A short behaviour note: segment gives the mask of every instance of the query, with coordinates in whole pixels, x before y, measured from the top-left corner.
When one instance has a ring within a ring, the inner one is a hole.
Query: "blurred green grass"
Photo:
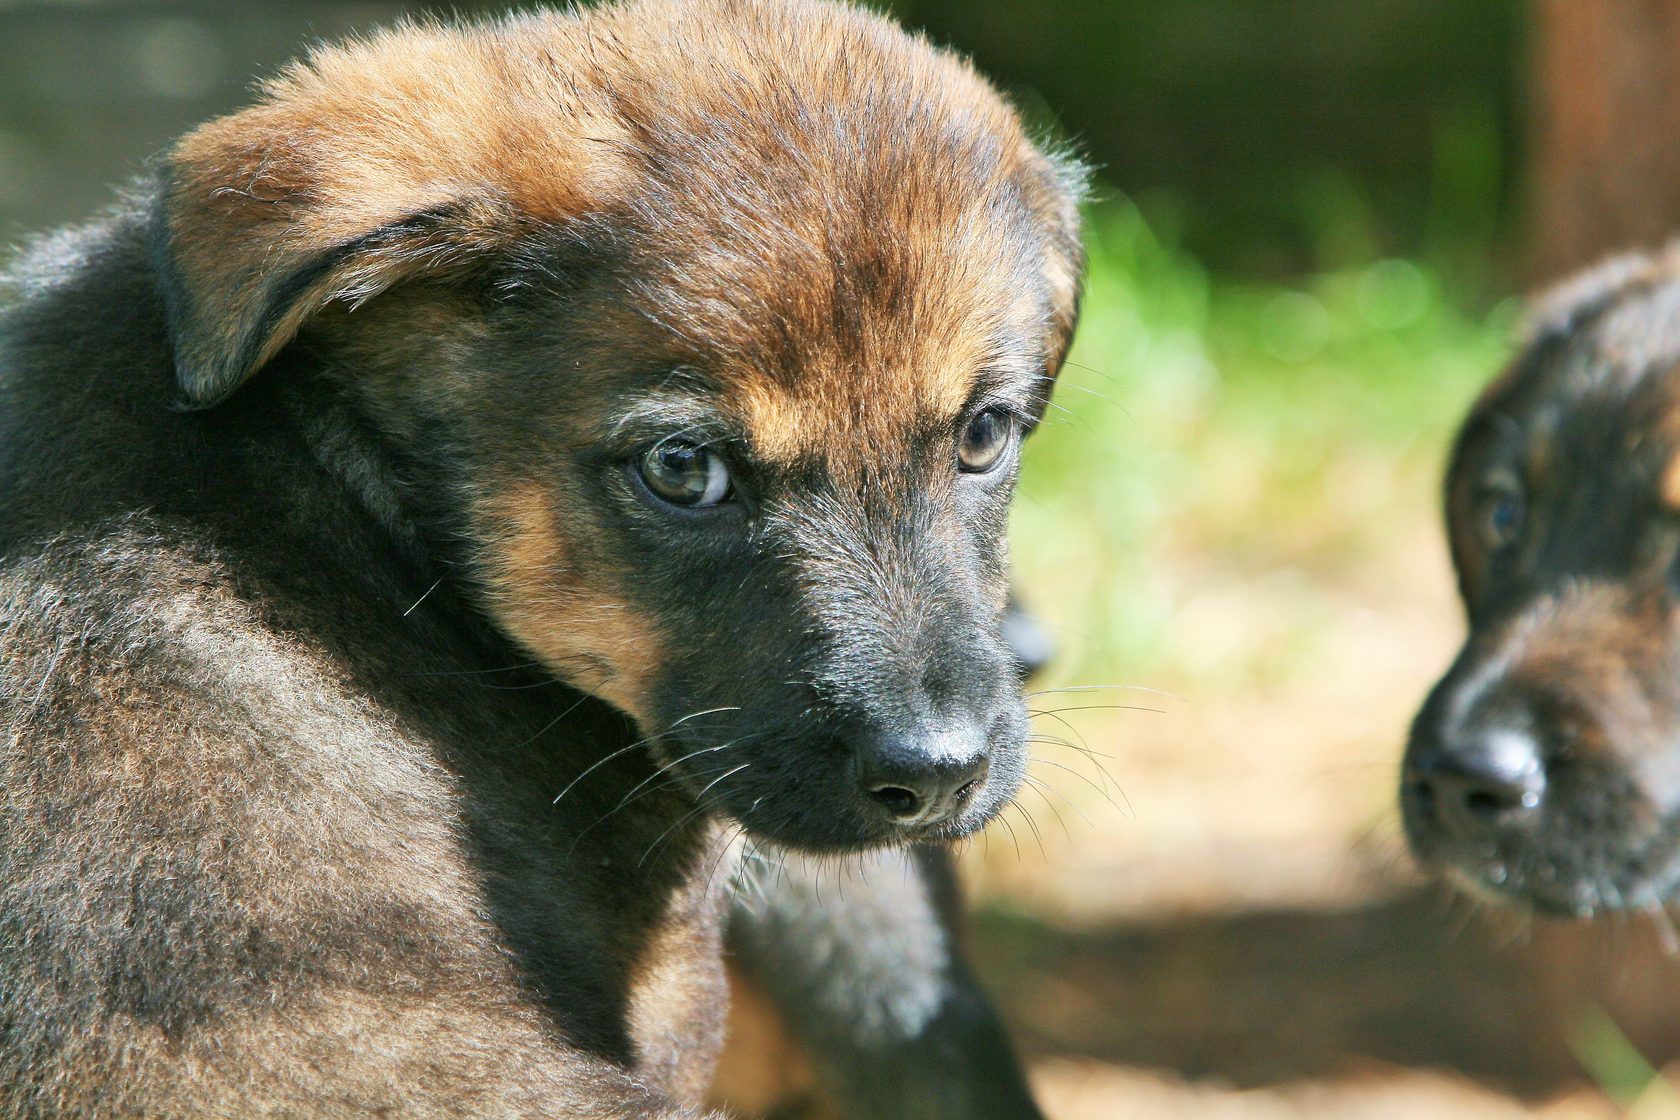
[[[1572,1051],[1593,1081],[1634,1120],[1680,1115],[1680,1090],[1673,1079],[1651,1065],[1608,1013],[1595,1009],[1582,1015],[1571,1024],[1570,1037]]]
[[[1281,285],[1217,277],[1152,227],[1137,206],[1118,198],[1091,213],[1088,294],[1080,332],[1044,428],[1030,441],[1013,528],[1015,563],[1028,601],[1059,633],[1063,651],[1055,676],[1060,680],[1139,682],[1207,690],[1265,683],[1311,662],[1317,637],[1336,607],[1326,596],[1383,551],[1414,546],[1434,520],[1440,464],[1455,425],[1478,389],[1505,360],[1517,310],[1512,300],[1478,308],[1471,285],[1418,260],[1378,259]],[[1264,583],[1252,600],[1275,612],[1282,641],[1220,657],[1218,626],[1190,635],[1181,624],[1186,574],[1213,569],[1220,581]]]

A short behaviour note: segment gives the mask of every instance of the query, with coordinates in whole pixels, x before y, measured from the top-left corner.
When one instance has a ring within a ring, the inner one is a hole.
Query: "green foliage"
[[[1332,609],[1322,594],[1373,555],[1417,538],[1434,516],[1436,477],[1447,441],[1472,396],[1505,359],[1514,311],[1510,303],[1474,313],[1438,269],[1415,261],[1384,259],[1283,286],[1217,278],[1154,231],[1136,206],[1117,200],[1093,214],[1088,299],[1078,340],[1044,428],[1030,442],[1015,526],[1016,559],[1029,600],[1063,631],[1069,679],[1183,682],[1206,674],[1211,651],[1186,648],[1174,632],[1186,576],[1213,565],[1236,579],[1265,580],[1289,616],[1290,645],[1313,641],[1315,617]],[[1299,649],[1281,648],[1225,668],[1242,676],[1285,672]]]
[[[1039,117],[1054,118],[1116,185],[1154,210],[1157,194],[1171,197],[1188,244],[1200,260],[1220,270],[1276,277],[1395,254],[1472,260],[1471,251],[1513,244],[1526,130],[1520,109],[1524,0],[1406,0],[1402,3],[1355,3],[1339,0],[890,0],[898,17],[973,55],[983,71],[1007,86]]]
[[[1680,1115],[1680,1092],[1652,1066],[1610,1016],[1602,1011],[1594,1011],[1580,1017],[1571,1025],[1570,1046],[1581,1065],[1605,1093],[1633,1117]]]

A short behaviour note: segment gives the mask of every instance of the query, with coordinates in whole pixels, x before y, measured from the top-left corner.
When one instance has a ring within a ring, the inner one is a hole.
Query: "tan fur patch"
[[[817,1078],[810,1056],[800,1047],[770,1000],[734,968],[729,968],[731,1000],[727,1031],[728,1038],[711,1085],[710,1099],[746,1115],[764,1115],[793,1101],[803,1101],[816,1093]]]
[[[479,503],[475,510],[487,542],[484,561],[491,611],[505,630],[561,678],[631,714],[646,729],[647,692],[661,664],[662,644],[654,627],[622,601],[614,588],[602,585],[609,573],[583,572],[568,563],[568,549],[559,529],[559,515],[548,487],[538,483],[520,483]]]
[[[907,434],[930,419],[952,422],[961,414],[980,372],[980,366],[947,357],[916,369],[921,354],[908,354],[903,369],[872,376],[845,368],[827,377],[814,377],[791,389],[761,380],[742,385],[744,426],[755,455],[769,462],[788,463],[809,455],[823,455],[842,471],[849,461],[890,461]],[[903,384],[891,384],[894,375]]]
[[[714,914],[725,897],[739,851],[739,840],[725,841],[722,826],[712,826],[709,848],[699,858],[707,873],[691,877],[685,888],[672,896],[662,916],[630,969],[628,1023],[642,1057],[642,1073],[680,1100],[702,1099],[712,1078],[715,1055],[722,1043],[722,1016],[714,1014],[719,995],[727,992],[721,960],[716,952],[697,952],[695,946],[718,942],[720,925]],[[713,1021],[719,1024],[718,1037],[696,1037],[696,1027]],[[704,1060],[691,1060],[695,1054],[705,1054]]]
[[[1659,481],[1659,499],[1666,508],[1672,511],[1680,511],[1680,453],[1676,453],[1669,461],[1662,472]]]

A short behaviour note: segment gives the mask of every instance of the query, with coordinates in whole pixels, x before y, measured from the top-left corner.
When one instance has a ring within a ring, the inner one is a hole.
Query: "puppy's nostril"
[[[1474,790],[1467,793],[1464,799],[1466,808],[1475,816],[1486,818],[1492,817],[1508,808],[1516,807],[1520,802],[1483,790]]]
[[[920,812],[922,798],[914,791],[901,786],[884,785],[872,788],[869,792],[872,798],[892,815],[901,818],[912,818]]]
[[[1496,839],[1514,829],[1531,827],[1539,818],[1548,785],[1539,742],[1525,731],[1496,727],[1419,757],[1412,787],[1417,807],[1427,819],[1464,840]]]

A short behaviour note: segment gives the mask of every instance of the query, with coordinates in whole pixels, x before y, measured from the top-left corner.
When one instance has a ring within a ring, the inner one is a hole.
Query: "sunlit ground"
[[[1461,630],[1437,520],[1438,473],[1457,419],[1506,355],[1517,324],[1514,305],[1468,314],[1445,277],[1413,263],[1389,260],[1323,276],[1296,289],[1218,284],[1152,234],[1134,209],[1116,202],[1099,216],[1087,315],[1048,424],[1032,440],[1013,532],[1019,582],[1031,606],[1055,629],[1062,655],[1042,683],[1034,791],[966,854],[980,912],[976,952],[1029,1053],[1054,1117],[1506,1117],[1680,1116],[1680,1099],[1647,1065],[1680,1055],[1680,975],[1641,926],[1541,926],[1507,915],[1483,915],[1418,880],[1405,857],[1393,804],[1396,767],[1411,712],[1453,653]]]

